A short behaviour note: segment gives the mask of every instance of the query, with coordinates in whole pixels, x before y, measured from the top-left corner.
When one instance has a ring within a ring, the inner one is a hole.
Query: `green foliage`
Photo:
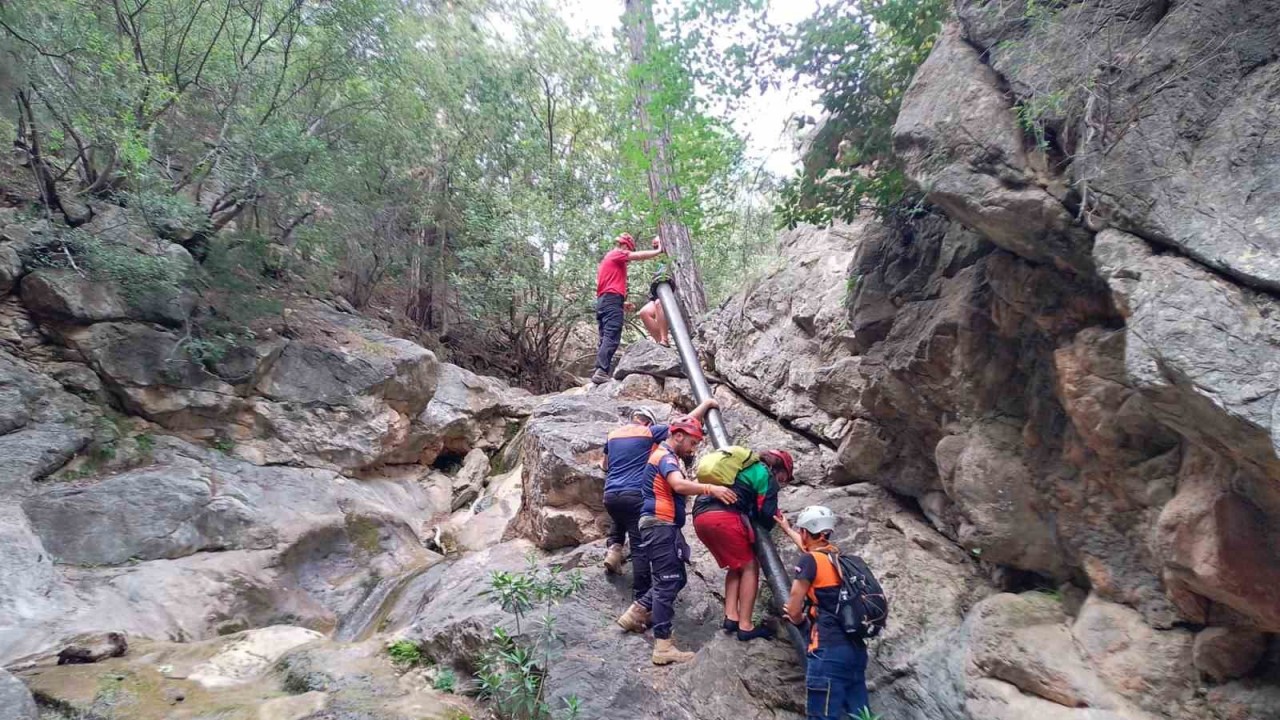
[[[455,672],[450,668],[440,668],[433,682],[434,689],[448,693],[452,693],[456,692],[457,678]]]
[[[813,126],[802,173],[785,184],[779,209],[780,222],[790,227],[803,222],[825,225],[835,220],[851,220],[870,209],[884,216],[918,212],[918,200],[892,153],[892,130],[903,97],[918,66],[925,60],[946,16],[948,4],[942,0],[859,0],[823,6],[815,16],[799,24],[783,42],[788,48],[779,61],[779,67],[811,80],[820,93],[824,119],[800,118],[799,127]]]
[[[1065,109],[1067,98],[1065,93],[1060,90],[1017,101],[1015,108],[1018,124],[1035,142],[1037,149],[1044,151],[1049,149],[1048,128],[1050,120],[1061,116]]]
[[[880,720],[881,716],[873,712],[868,707],[864,707],[854,716],[854,720]]]
[[[545,570],[539,568],[535,558],[530,557],[527,572],[493,571],[487,592],[504,610],[514,615],[516,620],[516,634],[512,635],[500,627],[495,629],[493,639],[481,659],[477,677],[483,698],[490,702],[499,715],[510,720],[576,720],[580,715],[580,701],[574,696],[563,698],[561,707],[553,707],[544,697],[543,681],[546,669],[563,645],[563,640],[557,631],[553,611],[556,605],[580,591],[586,581],[578,570],[567,574],[557,565]],[[522,630],[529,613],[535,610],[541,611],[531,635],[525,638]]]
[[[421,664],[423,660],[421,649],[417,644],[405,639],[394,641],[387,649],[387,653],[395,664],[403,666],[415,666]]]
[[[211,444],[212,448],[224,454],[230,455],[234,451],[235,445],[234,441],[226,437],[222,437],[214,440]]]

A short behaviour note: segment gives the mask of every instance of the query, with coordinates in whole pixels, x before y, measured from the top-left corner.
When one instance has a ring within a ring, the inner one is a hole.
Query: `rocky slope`
[[[874,566],[894,602],[889,633],[872,647],[873,708],[892,719],[1280,719],[1280,473],[1274,409],[1280,358],[1272,266],[1276,234],[1275,43],[1280,13],[1274,2],[960,2],[955,17],[908,92],[894,135],[899,155],[938,211],[896,226],[869,220],[821,231],[804,227],[781,238],[785,262],[700,322],[700,343],[735,439],[794,452],[802,484],[783,493],[784,510],[824,502],[844,518],[836,539]],[[689,389],[671,352],[645,342],[628,347],[612,383],[536,398],[444,363],[367,319],[303,298],[253,342],[215,360],[184,351],[190,297],[146,295],[33,264],[29,250],[49,228],[0,211],[0,661],[0,717],[77,712],[96,718],[407,718],[480,716],[474,700],[434,688],[446,667],[465,682],[497,629],[516,626],[487,593],[491,571],[556,566],[584,572],[585,588],[553,611],[567,647],[545,671],[548,698],[580,697],[583,717],[801,718],[803,679],[785,642],[738,643],[718,633],[720,574],[698,543],[675,629],[698,656],[687,667],[651,668],[647,639],[620,634],[610,621],[628,603],[627,583],[603,576],[600,450],[605,432],[640,404],[663,416],[690,407]],[[106,208],[101,234],[140,253],[183,254]],[[393,638],[417,643],[432,667],[404,672],[383,651]],[[61,650],[99,662],[58,666]]]

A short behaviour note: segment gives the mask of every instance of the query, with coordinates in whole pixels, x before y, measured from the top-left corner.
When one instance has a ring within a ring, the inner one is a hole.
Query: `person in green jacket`
[[[793,475],[793,459],[786,450],[776,449],[761,453],[760,460],[740,470],[731,488],[738,499],[733,504],[726,504],[710,496],[698,497],[693,508],[695,532],[722,568],[726,569],[723,631],[736,634],[739,641],[772,636],[771,628],[754,626],[752,617],[759,584],[759,567],[753,551],[754,528],[751,521],[759,522],[766,530],[772,529],[777,513],[777,496],[780,486],[790,482]]]

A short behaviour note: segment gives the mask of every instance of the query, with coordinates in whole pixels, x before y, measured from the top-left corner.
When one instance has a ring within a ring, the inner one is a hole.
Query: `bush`
[[[528,571],[524,573],[494,571],[487,594],[495,598],[504,611],[515,614],[517,633],[514,637],[501,628],[495,629],[493,641],[482,657],[478,678],[482,697],[491,703],[499,715],[510,720],[576,720],[580,714],[580,700],[575,696],[565,697],[561,708],[553,708],[544,698],[545,670],[564,643],[555,626],[554,607],[583,588],[584,580],[579,571],[565,574],[558,565],[546,571],[538,568],[534,559],[530,558]],[[530,638],[521,637],[527,614],[535,609],[542,611]]]
[[[408,640],[401,639],[394,642],[386,649],[393,662],[398,665],[409,667],[415,666],[421,664],[423,657],[420,647],[416,644]]]

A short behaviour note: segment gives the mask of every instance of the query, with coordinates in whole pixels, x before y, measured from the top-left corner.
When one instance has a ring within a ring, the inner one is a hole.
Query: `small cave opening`
[[[466,454],[465,452],[457,452],[445,450],[439,453],[431,464],[432,468],[450,475],[454,474],[462,467]]]

